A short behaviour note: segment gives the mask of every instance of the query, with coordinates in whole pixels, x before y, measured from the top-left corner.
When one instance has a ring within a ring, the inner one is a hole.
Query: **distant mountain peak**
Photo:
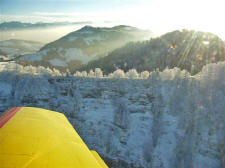
[[[66,68],[75,69],[79,68],[85,64],[89,62],[105,56],[115,49],[121,47],[127,43],[133,41],[141,41],[148,37],[152,37],[152,33],[148,31],[141,30],[128,26],[123,25],[112,27],[94,27],[87,25],[76,31],[72,32],[61,38],[53,42],[47,44],[43,47],[37,53],[28,55],[23,57],[23,59],[35,64],[36,65],[40,65],[55,66],[61,68]],[[139,31],[131,31],[134,29]]]
[[[95,32],[100,29],[100,28],[89,26],[91,25],[87,25],[83,27],[79,30],[75,32],[77,32],[82,34],[85,33],[91,33]]]
[[[118,30],[139,30],[135,27],[130,26],[126,25],[117,25],[119,26],[115,26],[111,29]]]
[[[91,22],[48,22],[50,23],[45,22],[29,23],[22,22],[16,21],[12,21],[10,22],[6,22],[0,23],[0,30],[6,30],[21,29],[38,28],[42,28],[58,26],[74,25],[81,24],[91,24]]]
[[[89,30],[96,29],[96,28],[89,25],[88,25],[84,26],[84,27],[80,29],[80,31],[85,30]]]
[[[85,26],[79,30],[77,31],[79,32],[94,31],[92,32],[106,31],[110,31],[108,30],[115,31],[122,31],[120,30],[125,31],[134,31],[139,30],[138,28],[126,25],[120,25],[112,27],[95,27],[88,25]]]

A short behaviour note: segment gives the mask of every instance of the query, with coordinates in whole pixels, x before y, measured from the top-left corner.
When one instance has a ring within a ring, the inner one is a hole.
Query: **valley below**
[[[90,149],[96,150],[104,159],[110,168],[179,168],[177,167],[192,168],[206,167],[215,168],[221,168],[225,166],[225,143],[225,117],[224,113],[225,105],[225,82],[224,78],[225,68],[225,62],[220,62],[216,64],[210,64],[204,67],[200,73],[192,76],[186,71],[182,71],[177,68],[165,70],[161,72],[157,71],[153,71],[148,79],[127,79],[103,77],[105,78],[88,77],[42,75],[25,74],[14,71],[2,70],[0,73],[0,111],[3,112],[10,108],[18,106],[27,106],[38,107],[56,111],[63,113],[67,116],[71,123]]]

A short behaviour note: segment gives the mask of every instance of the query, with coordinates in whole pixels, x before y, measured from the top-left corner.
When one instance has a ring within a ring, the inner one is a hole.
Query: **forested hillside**
[[[211,33],[209,33],[194,31],[183,30],[181,31],[174,31],[161,36],[161,37],[150,39],[152,40],[141,42],[136,42],[130,43],[123,47],[115,50],[106,57],[91,62],[87,65],[81,68],[81,70],[88,70],[93,69],[97,67],[102,69],[104,73],[109,73],[119,68],[125,71],[135,68],[138,71],[145,71],[143,70],[152,71],[158,69],[161,71],[165,69],[166,67],[171,68],[177,67],[181,69],[184,69],[193,74],[200,72],[203,66],[209,63],[213,63],[225,60],[225,43],[217,36]]]
[[[86,64],[90,61],[95,60],[108,55],[112,51],[132,41],[146,40],[153,36],[153,33],[149,31],[143,30],[133,27],[121,25],[122,26],[116,26],[111,28],[99,27],[86,26],[76,31],[70,33],[64,36],[57,40],[47,44],[40,49],[40,51],[30,54],[25,55],[18,60],[17,62],[24,65],[30,65],[50,67],[59,69],[64,71],[67,69],[74,71],[80,68],[81,66]]]

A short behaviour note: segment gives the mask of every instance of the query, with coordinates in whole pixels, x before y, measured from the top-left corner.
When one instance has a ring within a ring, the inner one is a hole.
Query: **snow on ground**
[[[208,69],[195,76],[191,76],[184,72],[175,69],[162,72],[153,72],[151,76],[148,80],[96,78],[62,77],[40,76],[19,75],[12,72],[0,72],[0,111],[2,112],[14,106],[31,106],[44,108],[64,113],[88,146],[97,151],[107,160],[114,164],[110,167],[117,168],[175,168],[179,167],[190,168],[198,168],[202,167],[219,168],[224,166],[225,118],[224,111],[225,85],[224,72],[225,63],[211,64]],[[214,77],[211,72],[211,70],[213,66]]]
[[[8,96],[10,93],[12,88],[11,84],[9,84],[5,82],[1,82],[0,85],[0,95],[3,96]]]
[[[203,41],[203,44],[208,45],[209,43],[209,41]]]

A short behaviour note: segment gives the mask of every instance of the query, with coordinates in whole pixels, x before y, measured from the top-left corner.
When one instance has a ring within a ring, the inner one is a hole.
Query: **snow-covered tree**
[[[82,77],[87,77],[88,75],[86,71],[82,71],[81,74],[82,72]]]
[[[49,75],[49,72],[46,68],[42,66],[38,66],[36,69],[37,74],[42,75]]]
[[[0,63],[0,72],[4,71],[3,70],[3,67]]]
[[[181,70],[177,68],[169,69],[168,68],[161,72],[157,70],[152,73],[148,80],[143,81],[132,79],[115,80],[109,79],[100,80],[96,79],[89,79],[81,80],[74,78],[65,81],[63,76],[57,81],[58,77],[47,78],[41,74],[48,72],[54,76],[56,70],[47,70],[43,67],[35,67],[38,76],[24,74],[28,68],[20,67],[22,68],[18,74],[14,70],[18,65],[0,65],[2,72],[0,72],[0,111],[4,111],[9,108],[16,106],[31,106],[45,108],[61,112],[68,115],[70,121],[79,131],[83,135],[90,135],[87,141],[108,157],[118,159],[123,158],[125,164],[129,167],[166,167],[170,168],[179,167],[197,167],[201,164],[204,167],[224,167],[225,141],[224,131],[225,127],[224,121],[225,97],[225,61],[220,63],[206,65],[199,74],[192,76],[186,71]],[[11,69],[13,71],[3,71],[3,68],[7,70]],[[109,74],[108,77],[113,77],[113,74]],[[55,81],[51,84],[51,79]],[[131,150],[135,147],[136,150]]]
[[[119,69],[118,69],[111,74],[109,75],[113,78],[124,78],[125,76],[125,74],[123,70]]]
[[[24,69],[24,73],[35,75],[36,73],[36,68],[30,65],[29,66],[25,66]]]
[[[111,73],[106,76],[109,78],[113,78],[113,73]]]
[[[69,69],[67,67],[66,71],[66,75],[68,78],[71,74]]]
[[[73,75],[77,77],[82,77],[82,73],[78,71],[75,71],[77,72]]]
[[[53,67],[52,74],[54,76],[61,76],[62,75],[60,71],[54,68]]]
[[[143,79],[148,79],[150,74],[148,71],[145,71],[141,72],[140,76],[142,80]]]
[[[126,77],[128,77],[130,79],[137,79],[139,76],[138,71],[137,73],[136,69],[132,69],[130,70],[126,73]]]
[[[101,69],[99,68],[95,68],[95,77],[100,78],[104,77],[103,76],[103,73]]]
[[[91,69],[88,74],[88,77],[93,77],[91,78],[95,77],[95,74],[93,70]]]

